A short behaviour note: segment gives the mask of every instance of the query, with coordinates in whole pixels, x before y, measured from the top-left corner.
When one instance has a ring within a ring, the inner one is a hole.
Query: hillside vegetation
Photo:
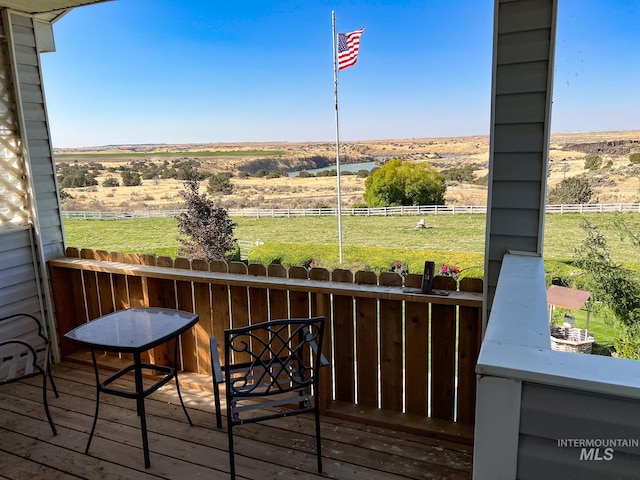
[[[329,142],[294,143],[275,142],[259,144],[128,145],[55,150],[58,173],[71,166],[85,169],[94,181],[81,186],[77,182],[65,181],[63,208],[67,210],[84,210],[123,211],[178,208],[182,201],[180,192],[183,188],[180,169],[186,165],[196,165],[204,175],[223,173],[230,175],[233,190],[230,194],[217,196],[216,201],[220,206],[246,208],[311,208],[336,206],[337,184],[335,177],[289,177],[285,173],[335,166],[335,145]],[[640,131],[552,134],[550,149],[549,189],[565,178],[578,176],[586,178],[594,191],[591,203],[640,202],[640,163],[631,163],[633,153],[640,153]],[[381,162],[393,158],[417,162],[428,162],[448,178],[445,199],[447,204],[481,205],[486,203],[486,179],[489,156],[489,138],[484,136],[453,138],[383,140],[341,143],[341,164],[377,161]],[[363,201],[365,175],[341,175],[342,206],[349,208]],[[141,178],[141,185],[123,186],[121,175],[124,171],[137,172]],[[601,158],[596,162],[586,160],[594,156]]]

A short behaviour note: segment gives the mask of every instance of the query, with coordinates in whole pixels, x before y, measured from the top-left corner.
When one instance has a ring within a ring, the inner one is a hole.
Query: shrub
[[[571,177],[564,179],[548,192],[548,204],[584,204],[588,203],[593,195],[593,191],[587,179],[580,177]]]
[[[207,192],[211,194],[217,194],[228,195],[232,193],[234,188],[230,181],[231,175],[232,174],[224,172],[222,173],[214,174],[209,177],[207,188]]]
[[[630,164],[636,164],[640,163],[640,152],[635,152],[637,153],[631,153],[629,156],[629,160]]]
[[[447,169],[442,170],[440,173],[444,176],[446,181],[462,182],[469,183],[473,183],[475,180],[475,174],[474,176],[475,169],[473,165],[466,165],[463,167],[455,167]]]
[[[298,172],[298,178],[310,178],[316,176],[312,174],[305,170]]]
[[[597,156],[591,155],[585,158],[584,165],[584,169],[592,171],[597,170],[601,167],[603,160],[601,156]]]
[[[121,174],[124,186],[138,186],[142,185],[141,176],[139,173],[129,171],[125,171]]]
[[[114,177],[113,176],[109,176],[103,181],[102,186],[105,187],[119,187],[120,185],[119,181]]]

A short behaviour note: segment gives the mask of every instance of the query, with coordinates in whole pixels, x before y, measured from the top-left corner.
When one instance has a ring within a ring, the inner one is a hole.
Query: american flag
[[[357,61],[358,54],[360,43],[360,38],[364,30],[364,26],[360,29],[346,34],[338,34],[338,70],[340,70],[355,65]]]

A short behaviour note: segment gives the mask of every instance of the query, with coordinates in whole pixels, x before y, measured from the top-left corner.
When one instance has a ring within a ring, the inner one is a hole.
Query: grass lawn
[[[344,216],[342,220],[344,246],[359,246],[450,251],[484,254],[486,216],[481,214],[465,215],[425,215],[426,229],[414,229],[420,217],[409,216],[377,217]],[[68,246],[132,253],[149,253],[175,257],[179,246],[177,222],[170,218],[112,221],[88,220],[65,220],[65,232]],[[585,235],[580,226],[585,218],[599,227],[606,238],[614,261],[640,272],[640,249],[621,239],[619,233],[613,226],[613,214],[564,214],[546,216],[545,243],[545,259],[567,261],[571,260]],[[284,243],[307,243],[323,245],[338,245],[337,219],[333,217],[295,217],[291,218],[234,218],[237,223],[235,237],[242,240]],[[640,230],[640,214],[624,214],[631,227]]]
[[[434,215],[422,217],[404,216],[382,217],[343,217],[343,245],[413,250],[463,252],[483,255],[485,238],[485,214],[467,215]],[[179,245],[176,219],[170,218],[110,221],[90,220],[65,220],[66,245],[80,248],[175,257]],[[613,226],[613,214],[563,214],[559,215],[547,215],[545,234],[545,260],[548,271],[560,270],[566,275],[573,267],[565,264],[575,257],[575,251],[586,236],[580,226],[585,219],[599,227],[607,240],[613,260],[640,272],[640,249],[621,239],[619,233]],[[236,218],[237,226],[234,234],[238,239],[263,242],[332,245],[338,244],[337,221],[336,217],[296,217],[292,218]],[[590,321],[590,331],[595,335],[596,343],[607,346],[613,343],[615,335],[612,327],[592,313]],[[633,229],[640,231],[640,214],[623,214]],[[586,312],[574,312],[577,327],[585,328]],[[425,218],[426,229],[414,229],[420,218]],[[462,268],[472,265],[457,265]]]

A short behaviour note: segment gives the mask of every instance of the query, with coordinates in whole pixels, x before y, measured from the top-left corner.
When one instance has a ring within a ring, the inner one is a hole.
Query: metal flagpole
[[[335,109],[336,139],[336,154],[337,188],[337,206],[338,228],[339,254],[339,261],[341,265],[343,262],[342,229],[341,206],[341,192],[340,169],[339,129],[338,89],[338,53],[337,36],[335,18],[335,11],[332,12],[333,53],[334,59],[334,87]]]

